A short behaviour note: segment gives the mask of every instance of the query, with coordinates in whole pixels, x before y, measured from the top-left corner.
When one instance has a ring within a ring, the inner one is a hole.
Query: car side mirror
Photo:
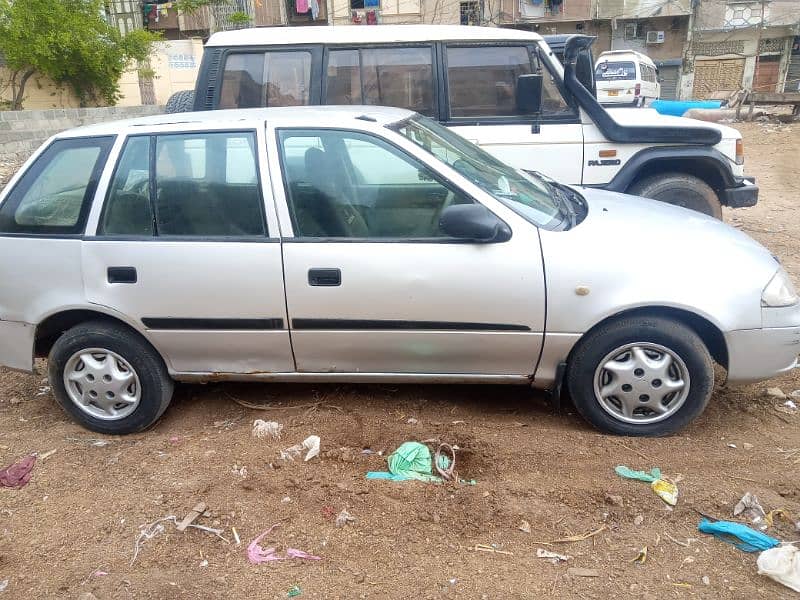
[[[516,106],[519,113],[526,115],[534,115],[539,114],[541,110],[543,89],[543,74],[524,74],[517,77],[516,94]]]
[[[442,213],[439,222],[440,230],[447,235],[456,238],[488,243],[496,243],[508,241],[512,234],[510,227],[485,207],[479,204],[460,204],[447,207]]]

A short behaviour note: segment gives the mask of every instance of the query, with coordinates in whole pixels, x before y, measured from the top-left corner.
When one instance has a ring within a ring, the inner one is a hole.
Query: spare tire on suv
[[[195,94],[194,90],[184,90],[175,93],[169,98],[165,106],[165,112],[169,114],[172,113],[189,112],[194,110],[194,104]]]

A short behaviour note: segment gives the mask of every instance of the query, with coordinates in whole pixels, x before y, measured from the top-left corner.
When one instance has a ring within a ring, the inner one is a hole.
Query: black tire
[[[567,388],[578,412],[597,429],[608,433],[631,436],[664,436],[678,431],[703,412],[712,393],[714,382],[713,362],[706,346],[694,331],[678,322],[667,318],[642,316],[633,316],[609,322],[590,332],[582,338],[571,354],[566,373]],[[683,403],[671,414],[663,420],[649,423],[630,423],[614,416],[602,406],[595,392],[595,375],[602,362],[612,353],[629,344],[654,344],[667,349],[681,359],[688,373],[689,390]]]
[[[721,220],[722,216],[721,204],[716,193],[710,186],[700,179],[694,176],[682,173],[665,173],[648,177],[634,183],[629,189],[627,193],[657,200],[670,204],[694,210]]]
[[[127,434],[141,431],[153,425],[163,414],[171,401],[174,384],[161,357],[144,338],[137,333],[119,325],[101,321],[92,321],[77,325],[64,333],[53,346],[49,355],[48,371],[51,388],[58,403],[73,419],[89,430],[105,434]],[[78,352],[89,348],[101,348],[115,353],[128,362],[138,377],[140,388],[139,403],[131,414],[116,420],[106,420],[92,416],[77,406],[69,396],[64,380],[64,370],[70,358]]]
[[[168,100],[165,106],[165,113],[169,114],[173,113],[190,112],[194,110],[195,93],[194,90],[185,90],[174,93]]]

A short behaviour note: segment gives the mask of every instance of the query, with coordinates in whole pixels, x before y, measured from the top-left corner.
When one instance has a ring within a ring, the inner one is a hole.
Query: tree
[[[101,101],[113,105],[119,100],[119,79],[134,61],[144,61],[150,55],[153,44],[160,36],[140,29],[124,35],[103,17],[103,0],[0,0],[0,51],[10,72],[9,81],[12,94],[12,110],[20,110],[23,104],[26,85],[34,74],[39,74],[47,77],[57,84],[71,86],[83,106],[92,101]]]

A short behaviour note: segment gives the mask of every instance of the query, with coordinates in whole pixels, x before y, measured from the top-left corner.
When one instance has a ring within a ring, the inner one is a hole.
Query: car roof
[[[157,131],[163,126],[169,126],[174,132],[175,126],[186,125],[186,131],[195,131],[199,129],[223,129],[227,127],[234,129],[248,129],[263,126],[265,121],[287,120],[307,122],[309,127],[320,127],[341,126],[351,120],[369,121],[382,125],[399,121],[417,113],[406,109],[376,106],[354,106],[306,106],[238,109],[164,114],[88,125],[67,130],[58,134],[57,138],[80,137],[129,134]]]
[[[605,59],[607,59],[611,57],[618,58],[626,56],[634,56],[641,60],[648,62],[653,62],[651,58],[647,55],[634,50],[611,50],[602,52],[597,58],[596,62],[598,63]]]
[[[454,25],[381,25],[377,27],[322,26],[308,27],[262,27],[219,32],[212,35],[206,44],[207,47],[320,44],[352,44],[464,40],[465,41],[538,41],[543,38],[537,33],[504,28]]]

